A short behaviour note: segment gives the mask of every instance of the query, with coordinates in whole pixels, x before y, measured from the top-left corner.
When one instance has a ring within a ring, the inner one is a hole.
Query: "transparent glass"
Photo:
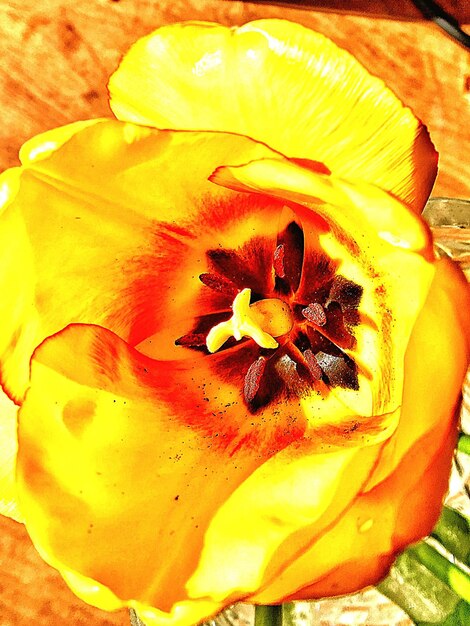
[[[297,602],[293,609],[294,613],[290,621],[295,626],[412,626],[413,622],[409,618],[400,608],[374,588],[369,588],[361,592],[344,597],[308,602]],[[449,256],[460,266],[470,281],[470,200],[447,198],[431,198],[426,205],[423,215],[432,228],[437,256]],[[470,457],[457,452],[450,482],[449,491],[446,503],[470,517]],[[231,607],[209,622],[210,626],[252,626],[254,622],[254,607],[240,603]],[[470,433],[470,369],[464,387],[461,419],[464,432]],[[131,617],[132,626],[144,626],[134,613]]]
[[[433,232],[436,250],[439,256],[448,256],[458,263],[468,280],[470,281],[470,200],[437,197],[429,199],[423,214],[426,220],[430,225]],[[455,465],[451,478],[448,498],[446,503],[470,517],[470,456],[463,454],[456,454]],[[464,432],[470,433],[470,368],[464,384],[461,417],[461,427]]]
[[[429,200],[422,214],[431,227],[433,232],[436,248],[439,254],[449,256],[460,265],[466,276],[470,280],[470,200],[436,197]]]

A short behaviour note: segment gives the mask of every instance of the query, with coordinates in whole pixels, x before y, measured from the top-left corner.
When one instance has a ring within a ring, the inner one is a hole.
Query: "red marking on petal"
[[[274,254],[273,264],[274,270],[277,276],[281,278],[285,278],[284,255],[285,250],[284,248],[284,244],[281,244],[276,247]]]
[[[327,320],[325,312],[321,304],[317,303],[310,303],[307,308],[302,309],[302,315],[309,321],[316,324],[318,326],[323,326],[326,324]]]
[[[313,172],[327,175],[331,175],[331,171],[324,163],[317,161],[309,159],[303,158],[292,158],[289,160],[300,166],[310,170]]]
[[[204,273],[199,276],[199,278],[203,284],[213,290],[235,297],[239,291],[237,287],[229,280],[217,274],[208,273]]]
[[[322,371],[320,366],[312,350],[308,349],[303,352],[304,359],[312,376],[315,381],[322,379]]]
[[[250,365],[246,374],[244,384],[244,394],[245,400],[249,403],[253,401],[259,389],[262,376],[266,366],[266,357],[260,357]]]

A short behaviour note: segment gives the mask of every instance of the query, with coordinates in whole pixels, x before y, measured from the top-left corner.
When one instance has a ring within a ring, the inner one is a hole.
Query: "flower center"
[[[210,330],[206,339],[206,344],[209,352],[214,353],[232,336],[238,341],[245,337],[251,337],[261,348],[274,349],[280,344],[273,338],[287,334],[292,329],[294,321],[289,305],[278,298],[269,298],[258,301],[250,305],[251,289],[245,287],[235,298],[232,305],[233,315],[229,320],[219,323]]]
[[[274,408],[285,400],[296,402],[300,398],[316,393],[324,394],[334,387],[359,390],[358,368],[352,357],[356,347],[355,326],[368,321],[358,311],[364,288],[339,273],[340,262],[329,257],[324,251],[315,232],[309,227],[307,239],[299,220],[289,222],[275,238],[255,236],[236,249],[217,247],[206,252],[208,271],[198,276],[203,288],[199,296],[207,313],[195,317],[192,330],[174,341],[177,346],[201,352],[211,359],[216,374],[242,385],[244,402],[251,412],[255,413],[269,406]]]

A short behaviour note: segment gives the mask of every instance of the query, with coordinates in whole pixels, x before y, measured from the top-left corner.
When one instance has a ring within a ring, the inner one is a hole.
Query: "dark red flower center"
[[[248,409],[253,412],[285,398],[297,398],[313,393],[322,383],[322,389],[338,387],[359,390],[358,369],[351,355],[356,345],[354,330],[360,319],[358,309],[364,288],[336,272],[340,263],[329,258],[318,244],[306,249],[303,227],[294,219],[279,234],[275,245],[269,244],[260,237],[254,237],[238,249],[211,249],[206,252],[209,271],[199,276],[203,289],[211,291],[211,310],[196,319],[193,328],[174,342],[178,345],[202,352],[209,359],[214,358],[211,352],[217,351],[217,370],[223,369],[227,378],[231,372],[244,370],[243,396]],[[272,336],[275,347],[268,347],[250,335],[238,337],[229,332],[213,350],[208,350],[208,337],[214,328],[229,328],[235,313],[236,303],[242,292],[249,297],[248,303],[255,317],[262,320],[259,326],[263,333],[273,328],[281,328],[286,331]],[[271,319],[282,314],[284,319]]]

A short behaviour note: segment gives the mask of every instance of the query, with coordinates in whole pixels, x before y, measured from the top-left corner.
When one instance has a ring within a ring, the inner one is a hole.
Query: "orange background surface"
[[[189,19],[217,21],[235,25],[261,17],[284,17],[307,25],[325,34],[352,53],[373,73],[383,78],[425,123],[440,154],[440,170],[433,195],[470,198],[470,53],[448,38],[434,25],[416,19],[418,15],[411,2],[319,0],[318,4],[327,11],[318,12],[223,0],[33,0],[1,0],[0,8],[0,170],[17,164],[17,149],[27,138],[44,130],[80,119],[110,115],[107,99],[106,81],[125,49],[137,38],[162,24]],[[22,526],[0,517],[0,626],[128,626],[129,620],[126,610],[109,615],[87,606],[73,596],[54,570],[43,563],[30,543]],[[446,0],[440,3],[468,24],[470,20],[470,6],[467,1]],[[345,5],[355,13],[337,12]],[[390,10],[394,15],[383,18]]]

